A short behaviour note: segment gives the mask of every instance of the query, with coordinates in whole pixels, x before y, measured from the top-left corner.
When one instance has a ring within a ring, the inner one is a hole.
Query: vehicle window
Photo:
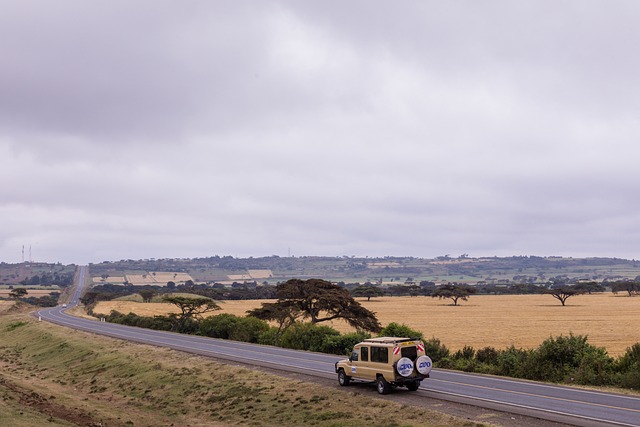
[[[414,346],[408,346],[410,347],[405,347],[401,348],[401,353],[402,357],[406,357],[412,360],[414,362],[417,357],[417,348]]]
[[[389,358],[388,357],[388,348],[384,347],[371,347],[371,361],[373,362],[384,363],[388,363]]]
[[[353,351],[350,359],[352,360],[350,361],[358,361],[358,353],[357,351]]]
[[[367,361],[369,360],[368,355],[368,347],[361,347],[361,361]]]

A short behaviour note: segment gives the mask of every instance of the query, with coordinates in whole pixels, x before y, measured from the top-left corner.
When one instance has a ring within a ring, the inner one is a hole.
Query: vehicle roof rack
[[[420,340],[420,338],[395,337],[376,337],[378,338],[373,338],[365,339],[364,342],[379,343],[389,344],[405,342],[412,341]]]

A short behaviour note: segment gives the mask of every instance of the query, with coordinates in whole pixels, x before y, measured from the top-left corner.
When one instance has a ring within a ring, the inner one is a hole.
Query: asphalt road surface
[[[640,426],[640,398],[636,397],[491,376],[470,374],[461,372],[433,369],[430,378],[424,381],[418,391],[410,395],[446,400],[553,421],[582,426]],[[336,356],[223,340],[125,326],[75,317],[65,313],[66,307],[59,306],[38,311],[37,315],[42,320],[85,331],[141,343],[150,344],[241,363],[246,363],[326,378],[335,378],[334,364],[340,357]],[[86,266],[79,268],[79,286],[76,287],[68,303],[69,308],[79,303],[88,270]]]

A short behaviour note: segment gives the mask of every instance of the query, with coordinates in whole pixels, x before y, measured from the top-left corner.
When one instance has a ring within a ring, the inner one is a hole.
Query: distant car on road
[[[64,308],[68,307],[67,306],[66,302],[65,304],[62,304],[63,309]]]

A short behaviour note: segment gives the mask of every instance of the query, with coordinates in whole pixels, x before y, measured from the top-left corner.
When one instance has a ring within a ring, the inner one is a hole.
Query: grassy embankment
[[[272,425],[356,426],[364,424],[387,425],[474,426],[478,424],[419,408],[410,408],[375,396],[375,391],[369,396],[351,390],[317,385],[241,367],[218,363],[206,358],[150,346],[135,344],[76,331],[35,320],[25,313],[7,313],[0,304],[0,424],[21,427],[37,425],[68,426],[72,425],[139,426],[187,425],[193,426],[254,425],[266,426]]]

